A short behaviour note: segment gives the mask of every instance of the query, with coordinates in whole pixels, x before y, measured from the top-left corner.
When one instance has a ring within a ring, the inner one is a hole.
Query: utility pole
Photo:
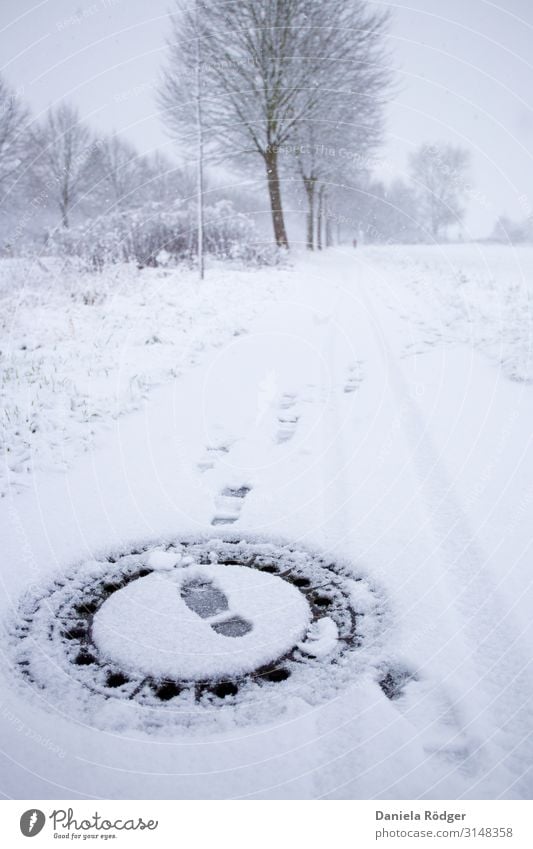
[[[195,1],[196,35],[195,79],[196,95],[197,150],[197,215],[198,243],[198,267],[200,280],[204,280],[204,228],[203,183],[203,148],[204,144],[203,137],[201,86],[202,77],[201,72],[201,59],[200,32],[198,12],[198,0]]]

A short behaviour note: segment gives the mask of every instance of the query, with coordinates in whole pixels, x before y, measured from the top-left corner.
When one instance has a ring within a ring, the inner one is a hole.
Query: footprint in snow
[[[378,683],[385,696],[394,703],[398,709],[408,715],[410,723],[419,728],[423,747],[428,754],[439,756],[450,762],[458,762],[463,770],[470,771],[476,768],[476,745],[465,731],[457,710],[441,688],[431,681],[420,680],[419,676],[411,669],[399,665],[390,667],[384,671]],[[408,700],[408,694],[413,686],[418,691]]]
[[[215,501],[217,511],[211,523],[213,525],[219,525],[232,524],[238,520],[242,509],[243,501],[252,488],[246,485],[242,485],[237,487],[232,487],[228,486],[221,490]]]
[[[216,586],[209,579],[195,578],[181,586],[181,596],[188,608],[205,620],[211,620],[210,625],[215,632],[223,636],[235,638],[243,636],[252,630],[252,624],[238,615],[220,616],[229,612],[228,601],[223,591]]]
[[[347,380],[344,386],[344,393],[349,394],[355,392],[360,386],[363,380],[363,362],[358,360],[349,367]]]
[[[401,666],[395,666],[386,670],[378,682],[381,689],[385,695],[389,700],[397,700],[403,695],[406,685],[412,680],[418,680],[415,673]]]
[[[281,444],[286,442],[293,438],[300,417],[295,409],[297,395],[290,393],[284,393],[281,398],[279,405],[278,417],[277,418],[278,428],[276,434],[276,443]]]
[[[203,456],[197,464],[198,469],[202,472],[213,469],[222,455],[228,454],[230,449],[228,445],[222,444],[223,445],[212,446],[208,446]]]

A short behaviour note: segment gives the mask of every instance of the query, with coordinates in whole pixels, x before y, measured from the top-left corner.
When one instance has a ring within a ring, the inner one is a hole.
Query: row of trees
[[[311,0],[227,0],[223,2],[199,1],[183,4],[178,0],[172,23],[169,54],[159,94],[163,118],[185,154],[189,153],[199,164],[200,193],[202,161],[232,160],[242,169],[261,161],[268,189],[275,242],[280,247],[289,247],[281,190],[282,176],[291,182],[300,181],[307,204],[307,244],[311,249],[321,237],[321,227],[314,224],[318,206],[319,223],[324,214],[328,185],[356,183],[363,162],[382,139],[384,106],[391,89],[391,71],[385,45],[388,13],[370,8],[363,0],[330,0],[324,4]],[[358,154],[336,159],[321,155],[324,144]]]
[[[194,181],[190,174],[159,152],[141,156],[134,146],[117,135],[99,136],[82,120],[74,105],[63,103],[49,110],[41,121],[36,121],[22,100],[0,76],[0,194],[4,216],[9,211],[10,231],[3,227],[6,238],[13,240],[40,230],[45,222],[52,228],[59,222],[64,228],[96,214],[138,207],[151,202],[174,202],[179,198],[190,197],[194,192]]]
[[[533,216],[530,214],[521,220],[517,221],[505,216],[500,216],[497,220],[490,238],[491,240],[503,243],[511,243],[515,244],[524,243],[533,243]]]
[[[229,161],[240,169],[263,167],[268,189],[275,242],[279,247],[289,247],[282,195],[306,207],[306,245],[311,249],[331,243],[333,230],[361,232],[371,241],[423,241],[444,239],[451,224],[461,224],[468,192],[469,151],[449,144],[424,144],[410,156],[408,181],[396,179],[388,185],[372,177],[373,161],[383,135],[384,109],[392,90],[391,62],[386,49],[388,14],[360,0],[330,0],[324,5],[312,0],[225,0],[217,2],[177,0],[159,98],[163,118],[184,155],[197,163],[200,218],[203,161]]]
[[[386,183],[367,174],[362,177],[358,185],[348,198],[343,196],[340,203],[342,212],[349,218],[353,229],[361,233],[362,237],[371,242],[440,242],[447,238],[452,226],[459,235],[466,208],[467,201],[473,190],[468,177],[470,158],[468,150],[446,143],[434,144],[423,144],[409,155],[405,179],[397,177]]]
[[[33,121],[27,108],[0,77],[0,192],[25,210],[23,217],[55,209],[65,230],[85,216],[140,207],[151,202],[175,204],[177,200],[197,195],[197,239],[202,272],[204,159],[214,172],[221,162],[255,176],[259,162],[266,177],[275,241],[279,247],[289,247],[281,188],[293,207],[305,207],[307,247],[319,248],[332,242],[334,231],[362,232],[369,241],[424,241],[444,238],[449,225],[462,220],[469,153],[451,145],[424,145],[409,158],[409,179],[386,184],[372,177],[374,156],[382,137],[384,107],[391,90],[390,63],[384,46],[388,19],[386,12],[371,10],[363,0],[329,0],[327,6],[309,0],[226,0],[221,3],[197,2],[175,8],[168,55],[160,87],[161,114],[177,144],[181,159],[197,166],[196,188],[192,169],[178,168],[163,155],[143,156],[119,136],[97,137],[71,104],[63,104],[50,110],[41,122]]]

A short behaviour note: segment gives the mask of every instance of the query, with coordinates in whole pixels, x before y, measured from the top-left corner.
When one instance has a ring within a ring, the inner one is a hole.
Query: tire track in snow
[[[323,521],[323,546],[333,554],[338,549],[343,550],[346,532],[350,525],[349,505],[350,501],[350,485],[348,477],[349,460],[345,444],[342,438],[347,419],[341,408],[343,394],[349,394],[358,390],[363,380],[362,361],[354,359],[349,336],[345,329],[346,318],[350,312],[346,311],[344,282],[327,275],[328,295],[328,313],[314,323],[323,338],[324,364],[318,379],[320,401],[326,409],[326,413],[322,418],[322,454],[320,466],[322,471]],[[341,352],[339,342],[341,338],[348,351]],[[348,374],[343,383],[338,383],[337,378],[344,374]],[[347,353],[351,359],[351,363],[346,361]],[[343,322],[338,319],[342,314]],[[331,291],[334,286],[333,297]]]
[[[438,780],[441,790],[438,797],[447,798],[455,782],[446,782],[446,764],[437,764],[424,754],[424,741],[408,719],[400,721],[396,705],[387,698],[379,682],[393,668],[386,665],[386,646],[381,646],[369,674],[354,682],[351,690],[325,717],[317,717],[317,739],[320,743],[320,767],[314,770],[314,797],[322,798],[383,798],[388,786],[392,787],[392,798],[399,798],[399,793],[422,797],[433,781]],[[367,468],[360,480],[354,465],[353,440],[360,432],[361,423],[357,419],[362,406],[353,403],[364,379],[370,379],[376,387],[380,386],[386,370],[377,350],[379,344],[370,328],[366,306],[358,295],[354,298],[353,279],[346,279],[346,264],[328,270],[330,322],[322,322],[323,346],[328,366],[320,381],[322,400],[328,409],[323,419],[323,453],[321,458],[324,508],[323,513],[323,539],[326,550],[358,551],[361,540],[351,534],[359,526],[353,505],[365,508],[356,489],[364,484]],[[389,393],[378,389],[372,393],[383,417],[388,409],[392,421],[397,406]],[[333,374],[333,391],[328,398],[328,375]],[[363,401],[362,411],[368,410],[369,397]],[[357,359],[352,343],[356,339]],[[332,305],[332,280],[335,286]]]
[[[464,634],[471,651],[471,660],[476,671],[472,691],[479,685],[485,693],[484,713],[491,717],[494,741],[501,749],[501,763],[510,771],[515,781],[514,790],[529,799],[531,786],[526,777],[533,759],[533,744],[530,737],[533,724],[533,710],[527,698],[527,690],[521,686],[521,679],[531,662],[521,647],[521,634],[516,632],[512,620],[512,607],[505,603],[486,565],[487,556],[475,538],[467,517],[454,494],[454,488],[438,455],[418,406],[411,395],[387,339],[385,323],[365,286],[364,275],[360,274],[360,291],[373,321],[373,331],[390,377],[390,383],[398,405],[404,412],[401,419],[407,442],[411,448],[414,470],[418,478],[435,540],[435,552],[442,564],[442,571],[455,581],[455,605],[464,625]],[[475,725],[478,717],[473,717],[468,724]],[[380,327],[381,339],[377,338],[376,327]],[[463,728],[464,733],[469,734],[469,728]]]

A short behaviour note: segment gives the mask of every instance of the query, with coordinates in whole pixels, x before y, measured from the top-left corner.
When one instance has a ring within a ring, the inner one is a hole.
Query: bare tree
[[[101,170],[101,180],[107,199],[116,208],[133,205],[137,198],[137,193],[147,178],[147,167],[145,162],[133,145],[116,135],[112,135],[101,140],[95,147],[95,167]]]
[[[330,93],[328,82],[332,76],[342,79],[342,62],[353,62],[351,51],[355,38],[344,35],[354,21],[351,10],[363,8],[362,0],[345,3],[334,0],[334,13],[329,13],[329,7],[314,0],[226,0],[208,3],[198,0],[197,7],[201,22],[202,80],[204,95],[202,104],[206,133],[222,155],[237,156],[247,153],[259,155],[263,161],[269,194],[275,241],[280,246],[288,246],[282,203],[280,177],[280,151],[290,142],[303,118],[310,121],[322,111]],[[191,103],[191,94],[184,93],[184,64],[193,67],[191,36],[194,32],[194,11],[181,10],[174,18],[173,40],[162,90],[162,100],[167,120],[177,126],[187,124],[187,102]],[[346,95],[350,89],[345,85],[340,87]]]
[[[204,279],[204,178],[203,174],[204,168],[204,135],[202,102],[203,98],[202,83],[202,35],[199,22],[198,0],[195,0],[194,15],[194,22],[196,38],[195,49],[195,95],[197,150],[197,191],[198,265],[200,279]]]
[[[196,0],[191,8],[176,2],[177,10],[172,17],[172,34],[168,44],[169,60],[163,76],[159,91],[159,98],[163,111],[163,117],[173,136],[179,140],[187,155],[188,151],[194,150],[196,173],[197,233],[197,246],[198,268],[200,279],[204,279],[204,208],[205,108],[203,53],[205,47],[203,19],[199,2]]]
[[[508,244],[532,243],[533,239],[533,230],[531,218],[529,217],[523,220],[517,221],[513,220],[503,215],[498,217],[495,223],[494,228],[490,236],[490,240]]]
[[[14,90],[6,82],[0,75],[0,190],[4,192],[9,182],[19,171],[27,150],[27,129],[29,118],[29,112]]]
[[[274,2],[246,0],[230,3],[224,10],[223,25],[214,30],[209,42],[215,87],[221,108],[220,119],[228,143],[244,150],[253,150],[263,158],[269,194],[275,240],[278,246],[289,247],[282,206],[279,166],[279,150],[289,142],[302,117],[311,117],[323,95],[320,86],[324,69],[331,65],[327,55],[333,39],[313,25],[318,4],[300,0],[278,0]]]
[[[376,112],[375,119],[367,125],[353,121],[338,121],[323,119],[310,122],[304,121],[299,129],[299,141],[294,147],[297,164],[296,169],[302,181],[307,209],[306,214],[306,247],[311,250],[316,246],[320,249],[323,243],[331,244],[331,234],[321,233],[327,229],[327,213],[331,197],[338,194],[347,184],[354,185],[360,176],[372,163],[372,149],[379,143],[381,116]],[[348,109],[345,105],[345,113],[348,118]]]
[[[322,229],[324,214],[324,195],[325,187],[323,183],[319,188],[318,197],[318,209],[317,213],[316,236],[316,245],[318,250],[322,250],[322,237],[323,227]]]
[[[417,192],[420,218],[427,223],[432,237],[438,239],[444,236],[446,228],[451,224],[462,222],[465,210],[463,204],[467,184],[466,173],[470,160],[469,150],[441,142],[440,144],[424,144],[409,157],[410,172]]]
[[[43,180],[50,189],[51,194],[60,209],[62,226],[69,227],[71,209],[96,180],[95,168],[98,160],[98,147],[90,130],[80,119],[77,109],[69,104],[62,104],[56,108],[50,109],[37,136],[38,156],[36,166]]]
[[[299,173],[303,182],[307,204],[307,248],[312,249],[314,245],[315,223],[315,202],[318,196],[316,231],[317,248],[322,246],[322,227],[326,220],[327,196],[326,183],[340,183],[352,178],[357,171],[366,166],[371,151],[381,142],[382,136],[384,107],[391,90],[391,74],[389,57],[385,48],[385,39],[389,16],[387,12],[372,9],[362,0],[347,3],[343,0],[329,0],[328,4],[313,4],[312,24],[316,29],[330,60],[316,67],[313,85],[317,86],[322,94],[312,110],[304,115],[295,130],[295,146]]]
[[[159,150],[157,150],[151,154],[145,156],[140,164],[143,170],[143,186],[140,194],[144,200],[152,202],[163,202],[167,204],[171,204],[177,201],[188,200],[195,196],[197,183],[195,175],[191,170],[185,169]]]
[[[386,239],[401,243],[406,242],[416,243],[420,241],[422,234],[417,214],[417,196],[412,186],[397,177],[386,187],[383,199],[384,210],[382,230]]]
[[[278,157],[280,147],[289,139],[303,106],[298,103],[300,92],[308,86],[314,48],[306,37],[311,31],[305,28],[305,2],[301,0],[230,0],[223,3],[203,5],[202,15],[206,29],[206,45],[204,51],[209,88],[211,110],[216,123],[219,146],[234,153],[252,152],[258,154],[263,160],[268,188],[275,241],[278,246],[289,247],[283,214]]]

